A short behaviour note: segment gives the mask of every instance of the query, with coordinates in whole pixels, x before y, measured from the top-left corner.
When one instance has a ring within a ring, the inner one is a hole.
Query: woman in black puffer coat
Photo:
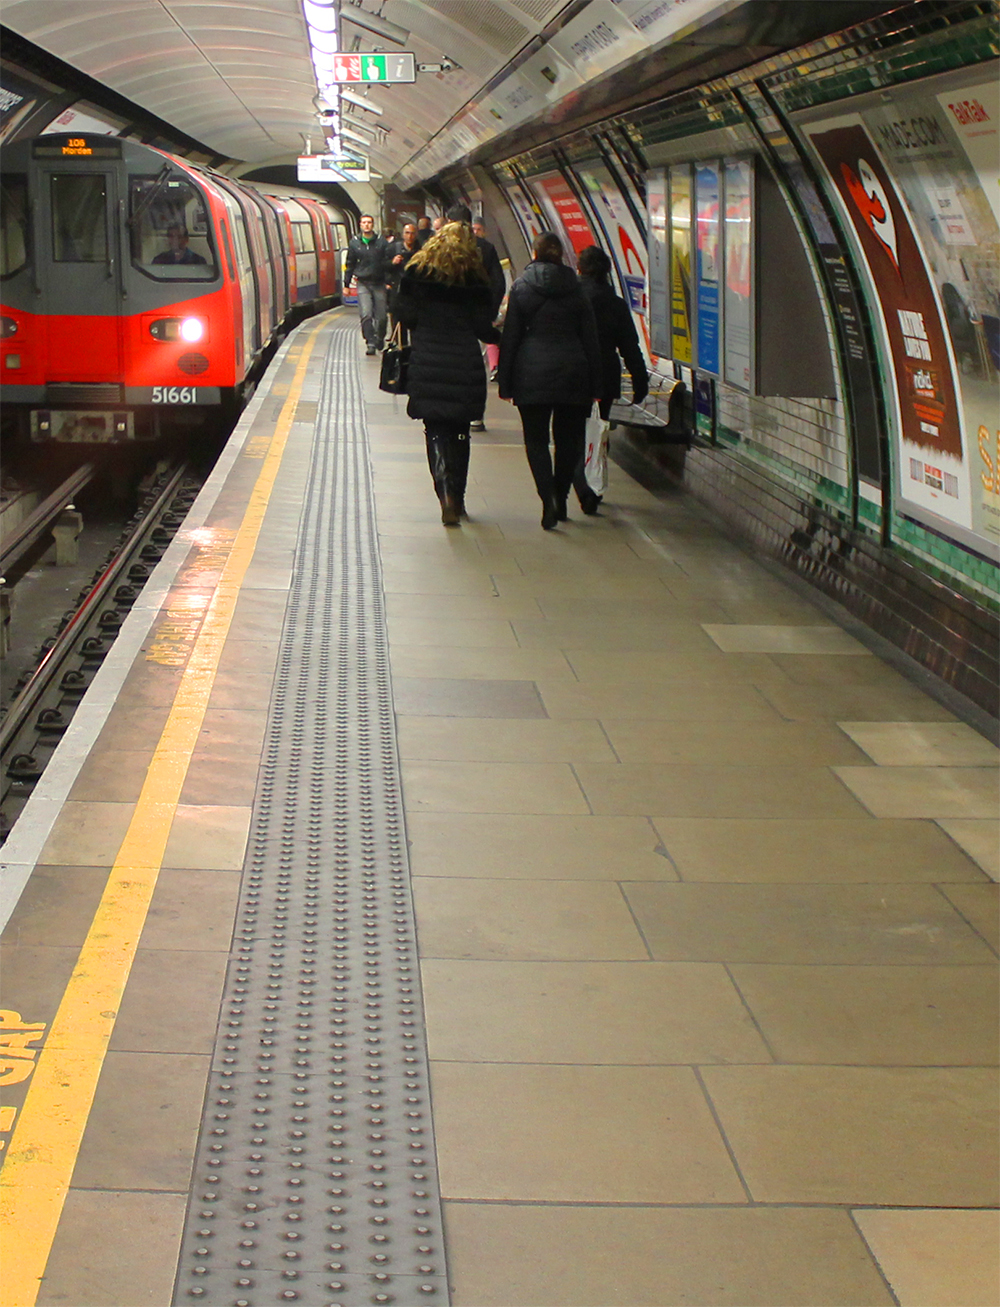
[[[469,430],[471,422],[482,418],[486,406],[487,380],[479,342],[498,343],[500,334],[492,324],[492,299],[488,276],[471,230],[462,223],[448,223],[409,260],[401,278],[396,306],[397,319],[410,331],[411,349],[408,377],[408,416],[424,420],[429,467],[441,505],[442,523],[456,526],[465,514],[464,498],[469,464]]]
[[[585,424],[593,402],[600,391],[601,361],[594,315],[573,271],[563,264],[562,244],[554,234],[546,232],[534,239],[533,261],[511,288],[501,344],[498,377],[500,398],[512,398],[521,415],[527,457],[543,507],[542,528],[550,530],[567,517],[566,502],[575,471],[583,456]],[[550,427],[555,450],[555,467],[549,453]]]

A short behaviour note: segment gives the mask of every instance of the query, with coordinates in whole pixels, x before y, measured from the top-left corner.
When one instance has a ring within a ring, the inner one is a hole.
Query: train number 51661
[[[152,390],[152,396],[151,403],[156,404],[195,404],[197,400],[197,387],[155,386]]]

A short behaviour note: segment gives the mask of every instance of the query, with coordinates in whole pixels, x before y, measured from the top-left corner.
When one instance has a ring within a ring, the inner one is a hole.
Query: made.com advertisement
[[[998,330],[1000,323],[1000,231],[996,196],[1000,91],[995,79],[940,92],[936,83],[835,119],[811,122],[804,130],[854,231],[879,307],[892,370],[898,422],[897,473],[901,507],[961,541],[996,557],[1000,540],[1000,488],[998,416],[1000,409]]]

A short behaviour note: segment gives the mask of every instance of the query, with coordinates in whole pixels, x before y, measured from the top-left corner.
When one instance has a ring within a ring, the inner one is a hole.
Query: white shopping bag
[[[609,422],[600,417],[596,402],[586,423],[585,432],[585,477],[590,490],[602,497],[607,488],[607,463]]]

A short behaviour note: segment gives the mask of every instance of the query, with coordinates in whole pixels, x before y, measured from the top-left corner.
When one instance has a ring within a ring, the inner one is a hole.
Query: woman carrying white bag
[[[614,291],[610,283],[611,260],[600,247],[590,246],[581,251],[578,257],[578,270],[581,289],[592,306],[597,326],[601,359],[601,371],[598,401],[586,427],[584,459],[577,469],[573,482],[583,512],[591,516],[596,513],[607,484],[607,462],[608,420],[612,404],[621,394],[621,360],[625,365],[632,379],[633,403],[640,404],[648,395],[648,372],[631,313],[627,305]]]

